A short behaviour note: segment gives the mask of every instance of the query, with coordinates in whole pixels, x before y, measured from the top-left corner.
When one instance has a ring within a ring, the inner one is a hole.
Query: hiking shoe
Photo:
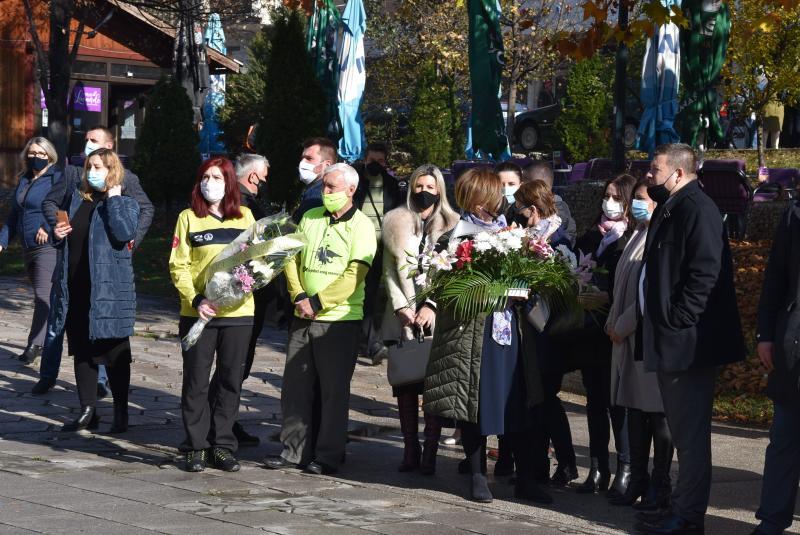
[[[186,471],[191,472],[202,472],[206,467],[206,459],[207,455],[205,450],[194,450],[186,453],[185,460]]]
[[[218,469],[228,472],[235,472],[239,471],[241,467],[238,461],[232,454],[230,450],[223,448],[215,447],[212,451],[211,462],[212,466]]]

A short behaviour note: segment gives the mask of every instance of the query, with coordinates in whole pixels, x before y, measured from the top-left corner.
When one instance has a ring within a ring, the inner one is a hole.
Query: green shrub
[[[449,167],[451,162],[461,156],[463,147],[461,121],[453,85],[437,76],[434,66],[430,65],[423,70],[416,88],[414,101],[409,120],[409,133],[407,137],[407,143],[415,164],[432,163],[441,167]]]
[[[613,95],[612,87],[613,71],[611,62],[607,58],[597,55],[574,64],[570,72],[566,88],[567,96],[563,109],[556,122],[555,127],[565,147],[570,154],[573,161],[585,161],[592,158],[609,156],[611,147]]]
[[[302,141],[310,137],[325,135],[326,98],[313,72],[306,48],[303,24],[298,11],[280,9],[275,12],[273,32],[270,42],[270,53],[266,69],[266,79],[261,118],[256,136],[256,148],[270,160],[269,198],[272,203],[285,203],[291,208],[296,202],[303,187],[298,178],[297,166],[300,160]]]
[[[139,177],[143,188],[154,203],[169,206],[186,201],[193,186],[197,170],[200,164],[199,137],[194,126],[192,104],[184,88],[171,79],[161,79],[154,87],[148,99],[142,131],[137,141],[132,169]]]

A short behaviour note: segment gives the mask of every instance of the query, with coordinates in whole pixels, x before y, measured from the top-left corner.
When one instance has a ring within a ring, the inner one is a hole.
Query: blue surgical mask
[[[649,209],[649,202],[644,200],[638,199],[633,199],[631,207],[634,218],[639,222],[645,222],[650,220],[652,214]]]
[[[87,157],[93,152],[102,147],[98,144],[90,141],[86,141],[84,152]]]
[[[90,186],[94,189],[98,191],[103,191],[106,187],[106,177],[107,173],[90,170],[87,174],[87,180]]]
[[[516,186],[504,186],[503,191],[506,200],[509,204],[515,202],[515,198],[514,195],[520,186],[518,185]]]

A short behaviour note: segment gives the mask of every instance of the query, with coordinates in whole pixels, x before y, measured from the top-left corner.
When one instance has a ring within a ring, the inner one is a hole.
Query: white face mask
[[[612,220],[619,219],[623,215],[623,211],[622,206],[619,202],[609,198],[603,200],[602,207],[603,212],[607,218]]]
[[[503,193],[508,203],[514,203],[515,201],[514,195],[520,186],[518,185],[516,186],[504,186],[504,190]]]
[[[87,157],[93,152],[101,147],[99,144],[91,142],[92,141],[87,141],[85,147],[84,152]]]
[[[301,182],[307,185],[314,181],[317,177],[317,173],[313,169],[317,166],[312,163],[302,159],[298,167],[299,174],[299,178]]]
[[[215,203],[223,199],[225,192],[225,182],[216,180],[208,180],[201,182],[200,188],[202,196],[210,203]]]

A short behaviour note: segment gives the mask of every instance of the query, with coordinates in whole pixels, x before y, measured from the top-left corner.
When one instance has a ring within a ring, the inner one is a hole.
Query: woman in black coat
[[[606,319],[604,314],[594,313],[586,315],[583,328],[558,337],[553,342],[557,351],[560,347],[566,359],[563,372],[580,369],[587,398],[587,418],[589,430],[591,466],[587,479],[576,489],[580,493],[598,493],[609,488],[610,476],[608,443],[610,439],[610,427],[613,426],[617,455],[617,471],[610,495],[625,493],[630,474],[630,462],[624,408],[612,407],[610,401],[610,387],[612,343],[603,330]],[[636,179],[624,173],[606,182],[601,212],[595,225],[577,239],[575,249],[584,254],[591,254],[598,266],[592,282],[602,291],[608,292],[609,302],[613,295],[613,284],[616,267],[634,226],[629,204]]]

